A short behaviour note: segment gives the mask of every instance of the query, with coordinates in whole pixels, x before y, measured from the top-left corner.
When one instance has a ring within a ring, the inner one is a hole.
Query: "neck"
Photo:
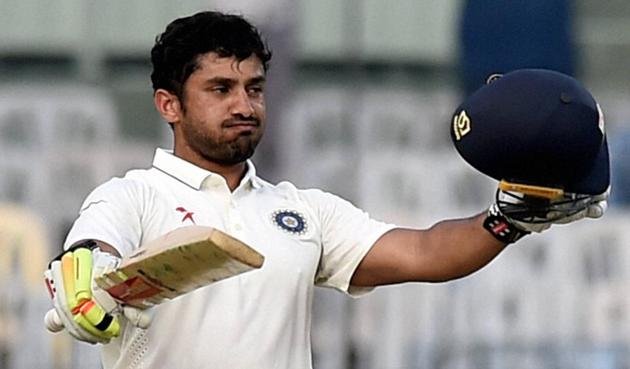
[[[237,188],[241,181],[247,170],[247,166],[245,162],[242,162],[237,164],[227,166],[214,163],[208,163],[212,165],[205,165],[196,164],[205,169],[220,175],[225,179],[230,190],[232,192]]]
[[[230,191],[234,191],[240,183],[247,170],[247,165],[244,161],[236,164],[228,165],[218,163],[208,160],[195,152],[191,150],[180,150],[176,147],[174,151],[174,155],[191,163],[199,167],[220,175],[225,179],[230,190]]]

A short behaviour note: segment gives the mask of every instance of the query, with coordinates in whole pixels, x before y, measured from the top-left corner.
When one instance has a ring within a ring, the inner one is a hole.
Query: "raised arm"
[[[359,265],[351,281],[352,286],[374,286],[413,281],[428,282],[442,282],[466,276],[486,265],[504,249],[505,244],[494,238],[482,225],[486,215],[482,214],[470,218],[442,221],[425,230],[397,228],[388,232],[378,240]]]
[[[541,209],[540,199],[533,200],[522,193],[500,190],[497,203],[491,206],[488,212],[470,218],[442,221],[425,230],[397,228],[385,233],[373,246],[356,269],[351,281],[352,286],[375,286],[414,281],[419,282],[442,282],[466,276],[483,267],[491,261],[509,244],[532,232],[541,232],[556,224],[566,224],[585,218],[601,218],[607,207],[608,192],[592,196],[579,196],[576,200],[572,194],[549,202]]]

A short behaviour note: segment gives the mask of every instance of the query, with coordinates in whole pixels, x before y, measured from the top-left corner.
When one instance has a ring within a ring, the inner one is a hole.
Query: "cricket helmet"
[[[557,189],[565,193],[588,195],[601,194],[608,189],[610,182],[609,158],[603,113],[592,95],[575,79],[567,75],[550,70],[536,69],[521,69],[501,75],[492,76],[486,84],[466,99],[454,112],[451,123],[451,137],[458,152],[470,165],[485,174],[500,181],[527,186]]]

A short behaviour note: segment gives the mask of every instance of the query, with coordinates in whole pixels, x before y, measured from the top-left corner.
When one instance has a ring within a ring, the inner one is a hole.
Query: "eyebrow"
[[[248,81],[248,84],[260,84],[265,82],[266,80],[265,76],[258,76],[253,78]]]
[[[205,84],[209,85],[218,84],[229,85],[233,85],[237,83],[237,80],[235,79],[223,77],[215,77],[205,80]],[[249,79],[246,83],[247,85],[264,83],[267,79],[263,76],[259,76]]]

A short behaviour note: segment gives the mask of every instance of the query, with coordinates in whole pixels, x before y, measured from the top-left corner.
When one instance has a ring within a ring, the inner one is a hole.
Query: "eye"
[[[263,94],[263,89],[262,85],[255,85],[248,87],[248,94],[255,97],[259,96]]]
[[[229,87],[228,87],[224,85],[217,85],[219,86],[215,86],[210,90],[213,92],[220,94],[227,94],[229,91]]]

